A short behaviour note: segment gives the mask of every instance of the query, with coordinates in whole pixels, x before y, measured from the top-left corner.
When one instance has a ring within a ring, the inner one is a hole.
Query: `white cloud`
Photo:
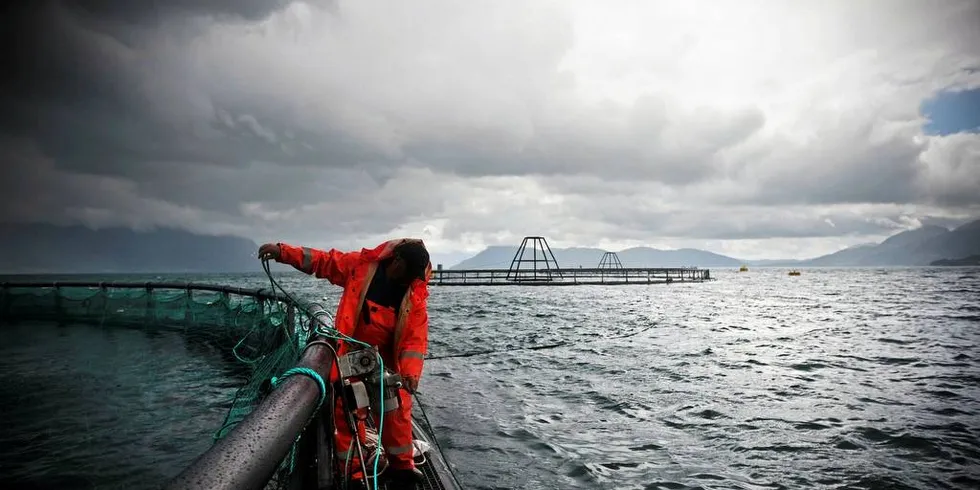
[[[937,204],[960,205],[975,203],[979,200],[977,195],[980,188],[980,133],[958,133],[941,137],[932,136],[928,138],[928,146],[921,155],[920,186],[922,193]]]
[[[812,255],[879,238],[929,217],[970,218],[980,211],[980,134],[923,135],[919,103],[942,89],[980,87],[980,35],[976,2],[834,1],[649,2],[636,0],[602,4],[581,1],[499,2],[294,2],[265,16],[260,4],[248,4],[245,18],[224,16],[231,7],[203,4],[150,23],[120,13],[97,23],[66,8],[43,13],[87,67],[56,56],[48,69],[76,85],[52,85],[34,105],[7,93],[9,133],[33,145],[30,161],[44,161],[43,171],[4,171],[4,179],[47,191],[40,205],[28,209],[11,197],[3,208],[8,219],[69,220],[100,224],[165,225],[240,233],[258,241],[282,239],[326,246],[359,247],[395,234],[422,235],[437,253],[476,251],[488,244],[515,243],[525,234],[546,234],[554,245],[701,247],[745,257]]]

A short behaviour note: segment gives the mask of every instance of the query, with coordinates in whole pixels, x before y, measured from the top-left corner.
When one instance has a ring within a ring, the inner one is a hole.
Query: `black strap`
[[[371,324],[371,320],[370,309],[371,307],[366,299],[362,307],[362,317],[363,325],[367,325]]]

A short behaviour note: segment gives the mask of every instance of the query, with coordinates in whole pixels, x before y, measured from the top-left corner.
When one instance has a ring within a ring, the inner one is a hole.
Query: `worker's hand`
[[[279,261],[281,253],[280,245],[276,243],[268,243],[260,246],[258,253],[258,258],[264,260],[268,260]]]
[[[419,382],[419,378],[414,376],[402,376],[402,382],[403,386],[410,394],[414,394],[417,390]]]

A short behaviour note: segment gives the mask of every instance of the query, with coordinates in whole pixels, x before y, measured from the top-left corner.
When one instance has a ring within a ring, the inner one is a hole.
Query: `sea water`
[[[697,488],[978,488],[980,477],[980,268],[805,269],[795,278],[782,269],[757,268],[747,272],[712,270],[713,282],[696,284],[559,287],[431,287],[429,304],[431,355],[442,356],[492,349],[497,353],[427,361],[419,394],[447,456],[466,488],[692,489]],[[244,374],[209,346],[175,334],[74,325],[22,324],[0,328],[0,488],[153,488],[177,474],[208,447]],[[335,306],[339,290],[324,280],[284,273],[281,283],[297,295]],[[267,287],[267,278],[259,275],[111,278],[117,280],[176,280]],[[562,346],[538,351],[523,348],[564,342]]]

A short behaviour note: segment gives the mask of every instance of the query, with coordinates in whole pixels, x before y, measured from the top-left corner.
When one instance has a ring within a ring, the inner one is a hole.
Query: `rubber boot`
[[[389,469],[385,472],[387,477],[386,490],[415,490],[420,489],[424,481],[424,477],[422,472],[416,468],[411,469]]]

